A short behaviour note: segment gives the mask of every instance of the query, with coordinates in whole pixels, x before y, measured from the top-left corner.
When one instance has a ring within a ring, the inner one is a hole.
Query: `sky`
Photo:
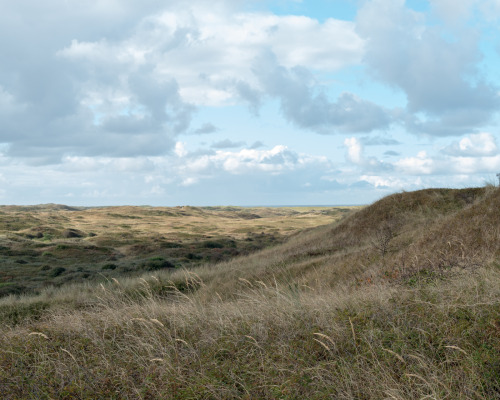
[[[497,182],[496,174],[500,171],[499,125],[500,95],[500,0],[86,0],[0,0],[0,204],[137,205],[169,206],[186,205],[345,205],[368,204],[390,193],[436,187],[463,188]]]

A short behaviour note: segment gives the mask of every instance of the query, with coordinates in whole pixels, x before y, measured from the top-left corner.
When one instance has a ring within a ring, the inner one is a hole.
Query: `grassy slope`
[[[210,267],[201,267],[192,272],[159,273],[140,280],[125,280],[100,287],[70,287],[32,298],[3,300],[0,304],[0,315],[9,326],[0,330],[0,391],[10,398],[276,398],[413,399],[417,398],[480,399],[500,399],[500,237],[500,191],[490,188],[455,190],[429,190],[391,195],[337,223],[295,235],[283,245]]]

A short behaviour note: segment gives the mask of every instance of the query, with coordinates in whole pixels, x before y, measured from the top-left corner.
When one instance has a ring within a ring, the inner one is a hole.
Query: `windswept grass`
[[[36,297],[8,298],[0,301],[0,391],[5,398],[68,399],[253,399],[500,399],[500,305],[499,218],[500,192],[492,188],[460,191],[435,190],[392,195],[330,226],[322,227],[291,237],[285,244],[226,262],[190,270],[154,271],[139,279],[115,279],[99,286],[70,286],[46,291]],[[381,252],[379,230],[390,233],[385,252]]]
[[[221,399],[244,398],[268,398],[413,399],[417,398],[492,399],[500,397],[500,357],[500,273],[479,270],[476,275],[449,280],[445,285],[435,285],[405,290],[395,287],[377,285],[353,290],[319,291],[277,283],[273,286],[254,281],[241,282],[248,286],[232,301],[220,301],[217,296],[209,302],[172,288],[169,296],[155,294],[154,283],[146,283],[133,294],[129,293],[118,283],[103,289],[92,306],[82,311],[60,311],[43,320],[3,331],[0,340],[0,358],[3,392],[11,398],[212,398]],[[194,287],[204,284],[195,276],[186,276]]]

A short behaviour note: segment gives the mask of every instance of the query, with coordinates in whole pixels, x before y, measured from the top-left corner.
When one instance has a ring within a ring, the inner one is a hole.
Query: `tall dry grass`
[[[243,398],[270,398],[413,399],[417,398],[490,399],[499,398],[500,300],[500,272],[486,269],[430,286],[404,290],[400,287],[375,285],[357,289],[346,287],[335,292],[299,288],[278,282],[271,286],[259,281],[242,282],[248,287],[236,299],[223,301],[216,297],[208,302],[196,296],[173,291],[170,299],[159,298],[151,284],[145,281],[139,298],[129,298],[118,282],[112,287],[102,289],[94,306],[85,310],[60,312],[37,322],[2,331],[0,338],[1,385],[5,398],[209,398],[220,399]],[[194,285],[200,284],[197,277],[188,276]]]
[[[133,399],[245,399],[266,398],[289,399],[500,399],[500,272],[498,258],[499,192],[488,188],[461,191],[426,191],[398,194],[382,200],[334,225],[297,235],[282,246],[225,263],[130,280],[113,281],[98,287],[75,286],[46,292],[34,298],[12,298],[0,301],[0,316],[4,323],[0,330],[0,392],[6,399],[87,399],[96,398]],[[377,229],[385,222],[394,230],[385,255],[374,245]],[[451,237],[461,241],[459,248],[449,244]]]

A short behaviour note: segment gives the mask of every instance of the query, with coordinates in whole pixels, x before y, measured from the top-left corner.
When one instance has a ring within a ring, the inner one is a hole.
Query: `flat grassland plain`
[[[144,270],[140,277],[113,276],[106,282],[71,283],[41,290],[37,295],[11,295],[0,299],[0,392],[4,399],[399,399],[500,399],[500,189],[491,187],[459,189],[434,189],[397,193],[358,210],[329,216],[327,210],[318,210],[320,220],[333,218],[330,224],[302,230],[315,224],[307,215],[296,214],[282,221],[277,214],[271,225],[264,223],[266,217],[225,218],[216,222],[200,215],[225,210],[196,209],[177,226],[170,226],[159,234],[159,245],[153,240],[144,215],[117,209],[85,210],[52,214],[59,217],[53,232],[38,232],[37,212],[22,210],[15,220],[9,219],[9,232],[3,239],[3,261],[11,257],[19,270],[36,264],[39,257],[57,261],[60,251],[68,257],[83,250],[100,265],[101,272],[116,272],[130,261]],[[211,263],[212,250],[242,249],[262,236],[277,245]],[[173,268],[164,263],[178,263],[184,259],[169,252],[173,243],[181,244],[187,261],[203,256],[185,268]],[[135,250],[130,232],[135,229],[144,236],[148,250]],[[33,222],[31,227],[11,229],[21,215]],[[228,210],[256,214],[271,210]],[[272,241],[270,236],[282,238],[290,233],[282,243]],[[236,246],[216,247],[233,240]],[[68,275],[68,268],[53,279]],[[191,227],[201,230],[194,238]],[[90,248],[80,250],[80,241]],[[31,257],[21,252],[31,248]],[[59,236],[84,235],[67,239]],[[5,209],[3,219],[11,218]]]
[[[231,207],[118,207],[82,208],[49,204],[34,206],[0,206],[0,296],[37,291],[48,285],[59,286],[63,284],[105,279],[163,269],[188,267],[205,262],[217,262],[283,242],[288,237],[300,231],[333,222],[349,211],[351,207],[293,207],[273,208],[259,207],[253,208]]]

